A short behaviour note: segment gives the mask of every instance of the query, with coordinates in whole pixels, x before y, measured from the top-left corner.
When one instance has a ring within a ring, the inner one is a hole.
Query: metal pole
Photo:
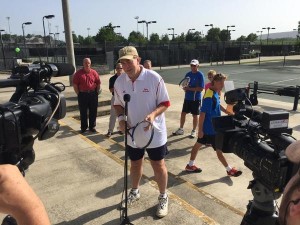
[[[46,53],[47,61],[48,63],[48,46],[46,40],[45,23],[44,25],[44,23],[45,15],[43,18],[43,24],[44,38],[44,44],[46,48]]]
[[[67,0],[62,0],[62,7],[64,22],[65,37],[66,41],[67,51],[68,63],[70,63],[76,68],[75,60],[74,49],[72,33],[71,25],[70,21],[69,6],[69,1]],[[72,80],[73,74],[69,76],[70,87],[71,85],[72,87]]]
[[[5,70],[6,68],[6,60],[5,55],[3,42],[2,38],[2,34],[1,31],[5,31],[3,30],[0,31],[0,35],[1,45],[3,58],[4,66]]]

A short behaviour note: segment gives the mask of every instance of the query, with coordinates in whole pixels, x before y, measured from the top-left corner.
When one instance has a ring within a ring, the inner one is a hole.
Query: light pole
[[[157,23],[157,21],[145,21],[146,25],[147,33],[147,41],[148,39],[148,25],[153,23]]]
[[[6,60],[4,51],[4,47],[2,37],[2,32],[6,31],[4,29],[0,29],[0,38],[2,51],[4,66],[5,70],[6,68]]]
[[[47,57],[47,63],[48,61],[48,46],[46,40],[46,35],[45,28],[44,19],[46,18],[47,19],[51,19],[55,17],[54,15],[45,15],[47,16],[43,16],[42,21],[43,19],[43,24],[44,38],[44,43],[46,47]]]
[[[137,22],[139,23],[146,23],[146,21],[144,20],[140,21]],[[143,27],[143,38],[144,36],[144,25]]]
[[[235,25],[229,25],[228,27],[227,25],[227,41],[229,41],[229,29],[228,28],[231,27],[235,27]]]
[[[209,27],[213,28],[213,24],[207,24],[205,25],[206,27],[211,26]]]
[[[137,34],[138,32],[138,22],[139,16],[137,16],[133,18],[137,20]]]
[[[22,23],[23,38],[24,40],[25,56],[27,59],[27,53],[26,44],[26,40],[25,36],[24,27],[26,25],[30,25],[33,23],[29,22],[24,22],[26,23]]]
[[[262,32],[264,31],[260,30],[262,31],[257,31],[255,32],[260,33],[260,45],[262,45]]]
[[[269,34],[269,30],[272,29],[277,29],[273,27],[265,27],[261,29],[267,29],[268,30],[267,39],[267,46],[268,44]]]
[[[172,40],[173,38],[174,40],[174,34],[175,36],[174,32],[174,28],[168,28],[168,30],[172,30],[173,32]]]
[[[10,24],[10,17],[6,17],[7,21],[8,19],[8,24],[9,34],[8,32],[9,36],[9,44],[11,41],[11,37]]]
[[[90,35],[89,34],[90,28],[89,27],[87,28],[88,34],[88,38]]]

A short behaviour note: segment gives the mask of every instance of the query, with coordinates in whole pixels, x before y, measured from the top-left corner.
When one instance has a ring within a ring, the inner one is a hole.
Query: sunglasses
[[[124,69],[122,68],[115,68],[118,69]]]

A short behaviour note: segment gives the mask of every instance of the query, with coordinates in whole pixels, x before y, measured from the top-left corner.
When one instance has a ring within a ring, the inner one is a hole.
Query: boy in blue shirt
[[[212,85],[206,92],[203,99],[199,121],[198,128],[198,138],[195,144],[192,149],[189,163],[186,166],[185,170],[189,172],[201,172],[202,170],[195,165],[194,162],[199,150],[202,145],[211,144],[213,148],[216,152],[218,158],[223,165],[226,169],[227,175],[236,177],[241,175],[243,173],[233,167],[229,166],[221,150],[216,148],[216,142],[218,141],[216,138],[216,133],[213,126],[212,122],[212,118],[215,117],[221,116],[221,110],[226,113],[230,114],[225,108],[220,105],[220,99],[218,93],[223,89],[224,85],[224,81],[226,80],[226,76],[222,74],[216,74],[212,81]]]

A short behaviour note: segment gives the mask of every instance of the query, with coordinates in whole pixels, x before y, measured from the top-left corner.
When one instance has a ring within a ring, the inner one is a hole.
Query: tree
[[[186,41],[191,41],[196,42],[197,40],[197,42],[202,40],[201,32],[197,31],[195,32],[188,32],[186,36]]]
[[[251,33],[247,36],[246,41],[255,42],[257,40],[258,36],[254,33]]]
[[[72,34],[73,42],[75,43],[79,43],[79,40],[76,34],[73,32]]]
[[[239,42],[246,41],[246,37],[243,35],[241,36],[235,40]]]
[[[129,34],[128,41],[130,43],[134,43],[145,44],[147,42],[146,38],[139,32],[133,31]]]
[[[224,29],[220,32],[219,37],[221,41],[229,41],[231,39],[231,35],[229,30]]]
[[[78,35],[78,43],[83,44],[84,44],[84,37],[80,35]]]
[[[161,36],[161,43],[164,44],[168,44],[170,41],[168,34],[165,34]]]
[[[100,43],[104,43],[106,41],[116,42],[118,40],[118,36],[114,31],[114,27],[113,29],[112,23],[109,23],[109,25],[102,27],[96,35],[94,40]]]
[[[206,40],[209,41],[219,42],[220,40],[220,28],[210,28],[212,29],[208,30],[206,37]]]
[[[181,35],[178,36],[174,38],[175,39],[171,41],[181,42],[185,42],[186,40],[185,34],[182,32]]]
[[[158,34],[157,33],[153,33],[150,35],[150,40],[148,41],[152,44],[159,44],[160,43],[160,39]]]

